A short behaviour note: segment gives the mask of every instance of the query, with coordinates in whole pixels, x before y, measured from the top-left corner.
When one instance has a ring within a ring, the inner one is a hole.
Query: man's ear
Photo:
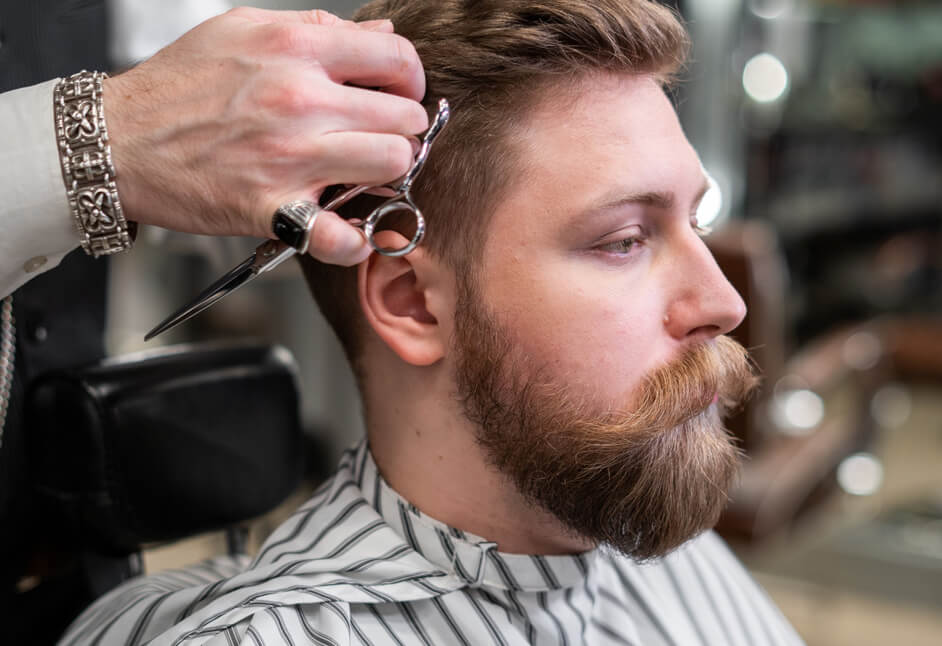
[[[444,332],[433,312],[435,308],[431,302],[440,305],[442,301],[434,292],[441,286],[441,263],[431,258],[421,246],[404,257],[391,257],[373,253],[358,269],[358,297],[365,317],[376,334],[404,361],[412,365],[425,366],[433,364],[444,356],[447,342]],[[375,233],[375,240],[381,246],[389,248],[402,248],[408,241],[398,232],[387,230]]]

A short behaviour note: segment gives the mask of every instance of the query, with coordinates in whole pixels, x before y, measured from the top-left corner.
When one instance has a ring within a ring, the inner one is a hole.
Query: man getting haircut
[[[755,381],[745,350],[726,336],[745,317],[744,303],[723,276],[702,240],[695,213],[707,185],[699,159],[686,140],[665,89],[687,54],[687,35],[671,11],[649,0],[377,0],[360,9],[355,19],[391,18],[398,32],[413,42],[427,71],[429,112],[441,96],[451,101],[452,115],[412,193],[429,222],[424,244],[404,258],[374,255],[358,267],[347,269],[301,260],[313,296],[340,339],[359,381],[368,436],[344,455],[335,475],[268,539],[255,559],[218,558],[195,567],[129,582],[96,603],[71,626],[63,644],[362,644],[731,645],[800,644],[800,638],[712,531],[738,468],[738,451],[722,425],[723,415],[744,401]],[[412,233],[391,228],[377,234],[380,244],[398,247]],[[375,198],[363,197],[342,215],[358,218]]]

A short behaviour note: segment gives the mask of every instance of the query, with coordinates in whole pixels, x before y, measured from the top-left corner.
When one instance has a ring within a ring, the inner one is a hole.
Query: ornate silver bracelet
[[[114,254],[129,249],[133,242],[133,233],[124,217],[117,190],[115,169],[112,160],[103,108],[102,81],[108,76],[104,73],[82,71],[58,82],[54,91],[55,123],[63,176],[71,209],[85,252],[95,257]]]

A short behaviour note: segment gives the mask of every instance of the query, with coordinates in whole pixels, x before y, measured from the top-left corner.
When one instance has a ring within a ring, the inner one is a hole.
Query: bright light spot
[[[776,397],[773,412],[774,421],[783,432],[794,435],[802,435],[817,427],[821,422],[824,416],[824,403],[821,397],[809,389],[787,391]]]
[[[709,188],[702,199],[698,207],[696,214],[697,224],[701,227],[708,227],[712,225],[721,214],[723,206],[723,196],[722,191],[718,183],[708,172],[706,176],[709,186]]]
[[[743,76],[743,86],[747,94],[754,100],[761,103],[766,103],[774,101],[782,97],[788,88],[788,73],[782,62],[774,56],[768,53],[763,53],[751,58],[744,67]]]
[[[847,338],[842,348],[842,357],[845,364],[858,371],[863,371],[874,367],[880,359],[882,352],[882,345],[880,340],[873,332],[860,331]]]
[[[838,467],[837,476],[838,482],[842,489],[849,494],[861,496],[871,495],[879,489],[883,480],[883,468],[881,463],[874,455],[867,453],[858,453],[845,458]]]
[[[753,14],[761,18],[771,20],[782,16],[793,8],[794,0],[750,0],[749,7]]]
[[[874,395],[870,403],[871,416],[884,428],[892,429],[899,428],[909,419],[912,408],[912,401],[908,389],[898,384],[890,384],[879,389]]]

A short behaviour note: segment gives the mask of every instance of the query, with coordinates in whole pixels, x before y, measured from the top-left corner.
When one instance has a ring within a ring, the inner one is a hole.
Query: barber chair
[[[285,348],[248,344],[178,346],[105,360],[97,365],[45,375],[32,384],[28,396],[29,454],[38,514],[48,541],[36,546],[36,562],[32,569],[35,588],[20,595],[23,612],[44,611],[24,640],[9,643],[51,643],[84,607],[122,581],[141,572],[141,548],[211,531],[228,530],[230,552],[243,552],[245,532],[239,527],[277,506],[299,486],[302,472],[302,447],[296,366]]]

